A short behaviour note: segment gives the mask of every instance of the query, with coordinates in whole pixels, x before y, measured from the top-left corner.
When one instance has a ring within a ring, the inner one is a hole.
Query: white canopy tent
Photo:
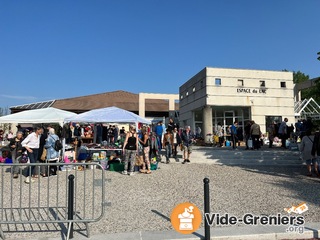
[[[47,108],[37,109],[32,110],[28,110],[21,112],[8,115],[0,117],[0,123],[29,123],[33,124],[48,123],[59,123],[62,127],[64,122],[65,118],[78,116],[75,113],[51,107]]]
[[[76,122],[97,123],[132,123],[139,124],[137,123],[151,124],[151,121],[147,119],[143,118],[138,115],[126,110],[119,108],[112,106],[114,107],[103,108],[91,110],[90,111],[79,114],[77,116],[73,116],[65,119],[65,122]]]

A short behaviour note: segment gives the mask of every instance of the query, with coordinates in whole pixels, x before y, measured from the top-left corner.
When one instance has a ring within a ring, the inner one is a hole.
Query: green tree
[[[309,77],[310,76],[303,73],[300,71],[295,72],[294,70],[293,75],[293,80],[294,84],[300,83],[306,81],[310,79]]]
[[[307,81],[309,81],[310,80],[309,75],[307,75],[301,72],[302,71],[296,71],[298,72],[293,72],[293,81],[295,84],[300,83]],[[303,99],[313,97],[312,94],[312,90],[310,89],[303,89],[301,92],[301,98]]]
[[[310,95],[319,105],[320,103],[320,77],[316,79],[315,82],[315,86],[310,89]]]

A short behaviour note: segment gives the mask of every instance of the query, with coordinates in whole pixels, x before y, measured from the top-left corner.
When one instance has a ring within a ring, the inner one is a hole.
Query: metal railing
[[[97,222],[104,216],[105,208],[105,172],[100,164],[96,163],[72,163],[67,165],[64,163],[34,163],[30,164],[0,164],[0,237],[5,239],[4,232],[1,225],[9,226],[10,224],[22,224],[61,223],[68,224],[68,230],[65,234],[67,239],[73,238],[73,223],[84,223],[86,227],[87,237],[90,237],[88,224],[92,222]],[[25,176],[31,169],[31,167],[35,167],[38,173],[45,168],[50,173],[50,167],[54,166],[64,171],[57,171],[57,175],[48,177],[43,177],[33,178],[29,183],[25,183],[26,178]],[[18,173],[18,178],[13,178],[14,168],[19,168]],[[11,232],[9,228],[6,232]]]

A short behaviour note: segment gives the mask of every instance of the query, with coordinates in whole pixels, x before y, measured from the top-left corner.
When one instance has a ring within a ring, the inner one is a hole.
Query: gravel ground
[[[304,202],[308,204],[309,210],[303,214],[306,222],[320,222],[320,179],[305,177],[305,166],[278,167],[274,166],[228,166],[201,164],[194,164],[183,165],[178,163],[160,164],[160,168],[149,175],[139,173],[133,176],[125,176],[115,172],[106,171],[106,178],[111,180],[106,182],[106,201],[111,202],[111,206],[106,207],[105,216],[98,222],[89,224],[91,234],[126,232],[134,232],[146,230],[156,231],[161,230],[171,230],[172,228],[169,220],[171,212],[176,205],[183,202],[191,202],[203,210],[203,178],[208,177],[210,181],[210,202],[211,212],[223,214],[227,213],[239,217],[246,213],[273,215],[280,213],[285,215],[284,208]],[[7,239],[29,239],[61,236],[61,224],[35,224],[31,225],[1,225]],[[79,228],[84,229],[84,225],[75,225],[75,231]],[[60,177],[61,186],[66,183],[64,178]],[[96,190],[95,196],[98,200],[100,192]],[[79,231],[74,234],[86,234],[86,231]],[[5,173],[4,179],[10,178],[9,173]],[[87,170],[89,178],[93,171]],[[85,197],[79,194],[80,199]],[[87,199],[87,194],[83,193]]]

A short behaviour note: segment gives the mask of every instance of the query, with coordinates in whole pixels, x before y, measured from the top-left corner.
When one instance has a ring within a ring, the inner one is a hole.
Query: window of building
[[[286,88],[286,82],[281,82],[280,84],[281,88]]]
[[[265,87],[265,81],[260,81],[260,87]]]
[[[194,93],[196,89],[194,85],[193,90]]]
[[[238,86],[244,86],[243,80],[242,79],[238,79]]]
[[[180,99],[183,99],[183,95],[182,96],[181,94]]]
[[[216,78],[215,81],[215,85],[221,85],[221,79],[220,78]]]
[[[204,87],[203,86],[203,81],[201,81],[200,84],[200,88]]]
[[[186,96],[188,96],[188,90],[186,93]]]

